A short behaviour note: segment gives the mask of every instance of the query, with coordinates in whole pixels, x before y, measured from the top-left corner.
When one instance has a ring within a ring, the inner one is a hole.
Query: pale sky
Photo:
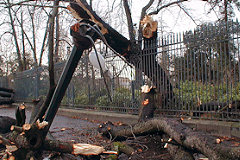
[[[187,9],[190,9],[189,12],[193,19],[195,20],[196,24],[191,20],[191,18],[186,15],[176,4],[172,6],[162,10],[158,15],[153,17],[154,19],[159,21],[161,24],[161,20],[165,28],[163,29],[169,32],[179,32],[188,30],[193,29],[197,26],[195,24],[199,25],[204,22],[213,22],[217,20],[218,19],[217,15],[213,12],[209,13],[211,14],[206,14],[209,10],[210,6],[201,0],[191,0],[186,2],[182,3]],[[132,6],[132,14],[134,18],[134,22],[138,22],[140,17],[141,10],[140,9],[149,1],[144,2],[140,0],[132,0],[133,5]],[[235,13],[236,11],[236,17],[234,18],[240,18],[240,13],[236,8]]]
[[[166,34],[186,31],[195,28],[197,23],[199,25],[204,22],[213,22],[217,20],[216,13],[206,14],[209,9],[209,5],[205,5],[207,3],[200,0],[191,0],[188,2],[184,2],[183,5],[190,10],[188,11],[195,20],[196,24],[176,5],[167,8],[162,10],[159,14],[152,17],[159,22],[159,31],[164,30],[163,34]],[[117,6],[122,4],[120,0],[116,1],[115,8],[113,8],[113,12],[106,13],[111,7],[111,5],[114,0],[109,0],[109,6],[105,4],[108,2],[105,0],[93,0],[93,7],[100,16],[101,17],[114,28],[118,31],[123,32],[124,36],[128,37],[128,33],[127,28],[126,19],[123,7],[120,10]],[[128,0],[132,3],[131,7],[131,11],[133,19],[133,23],[139,23],[140,16],[142,7],[145,6],[148,0]],[[69,27],[71,25],[67,20],[71,20],[71,15],[65,15],[61,17],[64,18]],[[15,50],[15,48],[10,48],[14,46],[6,46],[3,53],[10,52],[10,50]],[[235,9],[236,14],[236,18],[240,18],[240,12]],[[1,33],[6,32],[5,28],[1,25]],[[168,2],[171,0],[162,0],[164,2]],[[45,61],[46,63],[47,56],[44,56]],[[43,29],[45,26],[45,21],[43,26],[42,24]],[[65,6],[69,3],[64,3]],[[68,34],[70,29],[67,29]],[[4,17],[2,14],[0,17]],[[42,34],[44,32],[44,28],[43,30]],[[156,0],[156,4],[158,1]],[[39,38],[40,40],[43,38]],[[172,2],[175,0],[170,1]],[[4,21],[4,19],[1,20]]]
[[[191,18],[184,13],[176,4],[172,6],[162,10],[158,15],[152,17],[160,23],[159,26],[164,26],[163,30],[169,33],[170,32],[180,32],[185,31],[196,28],[196,24],[199,25],[204,22],[213,22],[217,20],[218,19],[217,15],[213,12],[209,13],[211,14],[206,14],[209,10],[210,6],[201,0],[192,0],[182,3],[187,9],[190,9],[188,11],[192,17],[195,21],[195,24]],[[133,20],[134,23],[138,23],[139,21],[142,7],[146,5],[148,1],[138,0],[132,0],[132,4],[131,8]],[[236,8],[235,13],[236,11],[236,17],[234,18],[240,18],[240,13]]]

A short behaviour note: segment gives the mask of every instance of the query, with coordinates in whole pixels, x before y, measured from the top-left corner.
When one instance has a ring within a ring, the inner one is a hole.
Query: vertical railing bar
[[[209,91],[207,97],[209,97],[209,99],[207,99],[207,102],[211,102],[212,100],[212,91],[211,86],[212,88],[211,81],[212,76],[211,73],[211,53],[212,55],[211,48],[212,41],[209,37],[210,37],[211,29],[211,28],[212,27],[208,26],[206,28],[206,35],[208,38],[206,39],[208,39],[207,42],[208,43],[207,46],[208,46],[207,53],[207,59],[206,59],[208,63],[207,67],[209,67],[205,69],[207,69],[207,73],[208,72],[206,77],[208,78],[207,84],[208,90]],[[213,119],[213,115],[212,110],[213,112],[213,106],[209,105],[207,106],[209,111],[210,111],[210,117],[208,118]]]

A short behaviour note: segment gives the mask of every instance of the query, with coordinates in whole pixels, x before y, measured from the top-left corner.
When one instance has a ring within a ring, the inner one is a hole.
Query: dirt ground
[[[111,150],[112,141],[98,133],[97,130],[99,124],[104,122],[96,121],[90,121],[86,119],[81,119],[73,117],[69,118],[70,117],[61,116],[57,115],[54,120],[52,125],[50,129],[50,132],[56,139],[68,142],[81,143],[86,143],[98,145],[103,146],[106,150]],[[158,135],[149,135],[145,136],[141,136],[136,138],[130,138],[123,142],[134,148],[135,152],[132,156],[128,156],[124,154],[119,155],[118,159],[125,160],[129,159],[136,160],[144,160],[142,159],[151,160],[171,160],[170,156],[164,148],[163,150],[163,145],[160,143],[162,138]],[[64,159],[68,160],[91,159],[97,159],[97,157],[84,157],[78,156],[78,157],[67,154],[52,153],[48,152],[43,152],[43,159],[45,160],[54,159],[59,160]],[[14,118],[15,116],[15,108],[6,108],[2,107],[4,108],[0,108],[0,116],[8,116]],[[26,111],[27,119],[27,123],[31,113],[30,109]],[[110,158],[106,155],[100,157],[100,159],[108,159]]]
[[[74,117],[69,117],[57,115],[54,120],[50,129],[50,133],[52,134],[55,139],[68,142],[93,144],[97,145],[102,146],[107,150],[112,150],[111,146],[113,141],[112,139],[109,139],[101,135],[97,130],[99,125],[104,122],[98,121],[94,121],[96,120],[91,121],[87,119],[81,119]],[[136,160],[170,160],[172,159],[165,148],[162,146],[166,145],[160,142],[162,138],[161,135],[153,134],[155,135],[150,135],[134,137],[134,135],[123,142],[123,143],[128,145],[134,149],[134,154],[130,156],[125,155],[127,154],[120,153],[118,157],[119,160],[129,160],[127,159]],[[100,159],[115,160],[112,156],[110,159],[109,155],[102,155],[99,157],[74,156],[69,154],[56,153],[52,152],[43,152],[42,160],[51,160],[49,159],[58,160],[95,160]],[[15,116],[15,108],[8,108],[0,107],[0,116],[8,116],[14,118]],[[229,141],[229,145],[240,146],[240,139],[233,139],[225,137],[218,137],[225,141]],[[28,122],[31,111],[27,109],[26,113],[27,117],[27,122]],[[1,157],[1,153],[5,150],[0,148],[0,159]],[[198,154],[195,158],[196,160],[200,159]],[[122,123],[120,122],[114,124],[117,125]]]

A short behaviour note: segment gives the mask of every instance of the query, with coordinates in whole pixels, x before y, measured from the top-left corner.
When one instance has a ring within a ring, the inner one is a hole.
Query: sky
[[[160,25],[158,26],[163,26],[163,30],[169,33],[170,32],[180,32],[189,30],[194,28],[204,22],[213,22],[217,20],[218,18],[216,14],[212,12],[209,14],[205,14],[209,11],[210,6],[201,0],[190,0],[182,3],[188,10],[191,15],[195,21],[195,24],[192,19],[185,14],[176,4],[172,6],[162,10],[157,16],[153,16],[154,19],[159,21]],[[131,7],[133,20],[136,24],[139,21],[142,7],[145,6],[148,1],[138,0],[132,0],[132,5]],[[236,8],[235,13],[236,11],[236,17],[234,18],[240,18],[240,13]]]
[[[152,17],[159,22],[159,31],[164,31],[161,33],[165,34],[181,32],[186,31],[193,29],[198,25],[204,22],[212,22],[217,20],[217,17],[215,13],[211,13],[207,15],[206,13],[209,9],[209,5],[206,5],[206,3],[200,0],[190,0],[187,2],[182,3],[186,8],[190,9],[189,12],[195,21],[195,23],[176,5],[167,8],[162,10],[159,14]],[[125,13],[123,9],[119,9],[118,5],[122,5],[120,0],[116,1],[115,7],[112,13],[106,13],[107,9],[108,5],[105,4],[109,1],[109,7],[114,0],[93,0],[93,7],[100,16],[101,17],[114,28],[124,34],[124,36],[128,37],[127,24],[126,25]],[[146,4],[149,0],[128,0],[131,4],[130,6],[133,19],[133,23],[138,24],[140,18],[141,10]],[[71,15],[66,16],[62,16],[66,20],[66,24],[70,27],[68,20],[70,20]],[[236,17],[240,18],[240,14],[236,9]],[[164,2],[172,2],[175,0],[161,0]],[[6,32],[2,26],[0,32]],[[46,63],[47,56],[43,56],[45,57],[45,61]],[[39,33],[44,33],[44,29]],[[68,3],[64,3],[64,5],[68,5]],[[46,25],[42,25],[43,29]],[[125,22],[125,25],[120,24]],[[3,15],[0,15],[1,16],[3,19]],[[158,2],[158,0],[155,1]]]

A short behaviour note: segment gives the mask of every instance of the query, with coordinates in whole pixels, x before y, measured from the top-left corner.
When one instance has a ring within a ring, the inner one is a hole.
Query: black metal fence
[[[164,36],[152,41],[145,41],[143,44],[143,51],[136,56],[136,61],[134,67],[130,66],[112,52],[101,43],[97,43],[98,52],[102,54],[106,62],[105,76],[101,75],[99,69],[94,68],[89,59],[90,52],[85,52],[79,63],[79,67],[75,73],[62,102],[63,106],[69,107],[100,110],[104,110],[136,114],[141,104],[140,99],[140,87],[145,84],[156,86],[158,93],[156,96],[156,101],[158,108],[157,113],[172,116],[186,116],[192,118],[198,118],[224,120],[240,121],[240,29],[240,25],[237,21],[228,23],[206,24],[199,26],[196,30],[186,32],[182,34],[172,34]],[[13,75],[8,81],[8,85],[12,87],[16,90],[16,98],[20,101],[29,101],[41,95],[46,95],[48,88],[48,73],[46,68],[38,68]],[[55,68],[58,78],[63,68],[64,62],[56,64]]]

